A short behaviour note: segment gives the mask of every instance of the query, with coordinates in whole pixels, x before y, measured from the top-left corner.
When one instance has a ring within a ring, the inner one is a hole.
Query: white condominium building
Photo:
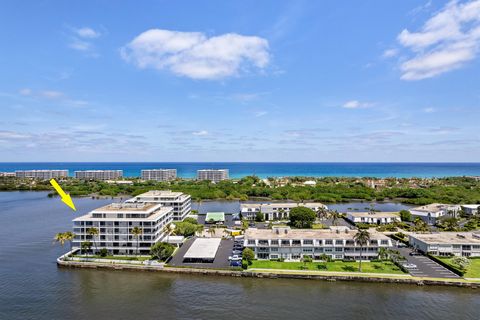
[[[0,177],[16,177],[16,173],[14,172],[0,172]]]
[[[431,225],[435,224],[436,220],[441,217],[445,215],[450,213],[454,216],[460,210],[460,206],[456,205],[452,205],[444,204],[433,203],[428,205],[420,206],[409,210],[413,218],[420,218],[426,222],[426,223]]]
[[[229,179],[229,170],[227,169],[203,169],[201,170],[197,170],[197,179],[200,180],[209,180],[215,183],[219,182],[220,181]]]
[[[117,179],[123,177],[123,170],[87,170],[85,171],[75,171],[75,178],[79,179],[90,180],[112,180]]]
[[[153,190],[139,195],[126,201],[128,203],[158,203],[166,207],[173,207],[173,221],[181,221],[190,213],[191,209],[191,199],[190,195],[185,194],[181,192],[173,192],[169,190],[159,191],[157,190]]]
[[[413,233],[409,235],[409,244],[418,250],[436,256],[453,256],[480,257],[480,233],[470,232],[440,232],[436,233]]]
[[[354,223],[378,224],[386,224],[396,222],[400,222],[401,220],[398,212],[346,212],[347,219]]]
[[[332,227],[329,229],[291,229],[288,227],[275,227],[271,229],[257,229],[251,228],[247,229],[245,233],[244,246],[253,250],[257,259],[273,259],[298,260],[305,256],[309,256],[316,260],[320,260],[324,254],[333,259],[339,259],[358,260],[361,255],[362,260],[369,260],[378,258],[378,254],[379,248],[392,248],[392,243],[391,239],[376,231],[370,231],[370,241],[361,248],[359,244],[355,242],[354,237],[357,232],[356,230],[351,230],[346,227]]]
[[[320,203],[290,203],[267,203],[241,204],[240,208],[240,212],[243,218],[249,220],[253,220],[257,217],[257,213],[261,213],[263,215],[263,219],[268,221],[271,220],[280,220],[289,218],[289,214],[291,209],[298,206],[303,206],[311,209],[316,212],[322,208],[325,209],[329,209],[324,204]]]
[[[464,204],[466,205],[461,205],[461,208],[466,215],[471,216],[476,215],[480,215],[480,204]]]
[[[146,170],[141,170],[141,177],[144,181],[145,180],[166,181],[175,180],[177,176],[177,170],[175,169],[144,169]]]
[[[18,178],[28,178],[43,179],[45,180],[55,178],[61,178],[68,177],[68,170],[17,170],[19,171],[15,171],[15,176]]]
[[[95,244],[98,250],[105,248],[112,254],[135,254],[137,247],[137,237],[132,234],[132,229],[137,226],[142,230],[142,234],[138,238],[138,250],[139,254],[149,254],[150,248],[153,244],[162,240],[166,235],[163,227],[171,222],[173,209],[169,207],[164,207],[160,204],[151,203],[147,204],[131,203],[114,203],[109,205],[96,209],[85,215],[74,219],[74,228],[75,238],[72,244],[73,248],[81,248],[81,243],[87,241],[92,242],[92,249],[95,250]],[[88,233],[89,228],[98,228],[99,234],[93,238]]]

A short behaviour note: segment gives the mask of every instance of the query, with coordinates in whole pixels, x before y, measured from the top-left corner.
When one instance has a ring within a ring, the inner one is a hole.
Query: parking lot
[[[449,278],[461,278],[457,275],[426,256],[420,255],[411,256],[410,253],[413,250],[410,248],[403,248],[397,248],[402,256],[403,256],[407,259],[404,263],[412,264],[416,265],[416,268],[409,269],[409,273],[413,276],[420,277]]]
[[[222,239],[219,246],[214,259],[213,263],[183,263],[184,256],[196,238],[191,238],[186,241],[177,251],[168,264],[172,266],[184,266],[206,268],[227,268],[231,265],[228,259],[232,254],[232,251],[234,242],[230,239]]]
[[[234,221],[235,216],[236,215],[232,214],[225,213],[225,220],[224,225],[230,228],[234,226],[235,224],[235,219]],[[198,223],[205,225],[209,225],[205,223],[206,214],[199,214],[197,219]]]

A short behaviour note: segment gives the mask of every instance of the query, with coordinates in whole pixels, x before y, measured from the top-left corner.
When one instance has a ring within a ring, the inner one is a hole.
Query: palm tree
[[[92,238],[95,249],[95,252],[98,252],[97,247],[95,239],[95,235],[96,237],[99,233],[99,232],[98,228],[92,227],[87,229],[87,234],[91,236]]]
[[[65,236],[65,233],[57,233],[54,238],[54,243],[61,243],[59,244],[63,247],[65,243],[66,239],[67,240]]]
[[[324,206],[320,206],[317,211],[318,212],[316,212],[319,219],[323,220],[327,218],[328,214],[328,212]]]
[[[369,240],[370,240],[370,233],[365,229],[360,229],[362,230],[358,230],[354,237],[355,242],[360,245],[360,251],[359,268],[359,272],[362,272],[361,265],[362,260],[362,256],[363,246],[367,245]]]
[[[211,238],[214,234],[215,235],[216,232],[214,227],[212,226],[210,226],[208,230],[208,232],[210,235]]]
[[[336,226],[337,222],[340,217],[340,215],[337,210],[333,211],[330,211],[330,217],[332,221],[332,225]]]
[[[88,257],[88,252],[90,251],[92,244],[90,241],[86,241],[81,243],[81,247],[82,251],[86,252],[86,253]]]
[[[166,224],[163,228],[162,231],[162,232],[167,234],[166,241],[168,243],[169,236],[171,231],[171,223]]]
[[[72,241],[74,240],[75,236],[74,232],[68,231],[64,233],[64,237],[66,241],[69,241],[70,247],[70,252],[72,249]]]
[[[384,247],[380,247],[382,248],[379,248],[378,255],[381,260],[385,260],[388,259],[389,253],[388,249]]]
[[[132,227],[131,233],[136,240],[136,255],[138,255],[139,241],[140,234],[141,236],[143,232],[143,229],[137,226],[136,225],[133,229]]]

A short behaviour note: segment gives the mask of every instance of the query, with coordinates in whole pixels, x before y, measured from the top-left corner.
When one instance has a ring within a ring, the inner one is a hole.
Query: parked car
[[[420,252],[416,251],[413,251],[408,254],[411,256],[421,256],[422,254]]]
[[[412,263],[406,263],[402,265],[404,268],[409,269],[417,269],[417,265],[416,265]]]
[[[240,250],[233,250],[232,253],[233,255],[237,255],[241,256],[242,255],[242,251]]]
[[[242,265],[242,264],[241,260],[234,260],[230,262],[230,266],[235,267],[241,267]]]
[[[241,261],[242,259],[242,257],[237,255],[232,255],[234,256],[229,256],[229,261]]]

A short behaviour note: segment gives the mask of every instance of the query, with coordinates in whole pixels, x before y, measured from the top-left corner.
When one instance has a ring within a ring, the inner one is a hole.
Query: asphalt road
[[[413,250],[410,248],[397,248],[402,256],[404,256],[407,260],[403,263],[411,263],[416,265],[418,267],[415,269],[409,270],[409,272],[412,276],[421,277],[449,278],[461,278],[457,275],[426,256],[422,255],[418,256],[410,256],[409,254]]]

